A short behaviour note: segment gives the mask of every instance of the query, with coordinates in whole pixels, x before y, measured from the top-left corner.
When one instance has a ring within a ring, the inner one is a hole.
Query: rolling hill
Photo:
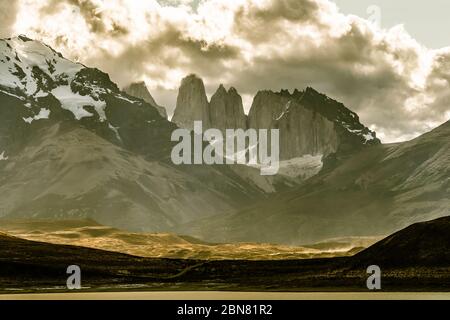
[[[68,220],[38,219],[12,220],[0,219],[0,230],[10,235],[23,239],[55,244],[73,245],[129,254],[142,257],[203,260],[266,260],[305,259],[344,256],[352,255],[366,248],[378,240],[378,238],[360,238],[338,239],[328,242],[300,247],[287,246],[264,243],[236,243],[220,244],[208,243],[191,237],[165,233],[134,233],[101,225],[92,220]]]
[[[433,291],[444,292],[449,290],[450,272],[450,259],[448,254],[450,217],[413,225],[381,241],[355,256],[338,258],[270,261],[226,260],[206,261],[145,258],[95,249],[30,241],[10,236],[6,234],[0,234],[0,292],[6,293],[29,292],[68,292],[65,286],[67,277],[66,270],[69,265],[79,265],[82,271],[82,290],[93,291],[164,290],[208,290],[307,291],[367,291],[366,280],[368,276],[366,270],[369,265],[378,264],[382,271],[382,289],[386,291]],[[72,226],[78,225],[72,222]]]

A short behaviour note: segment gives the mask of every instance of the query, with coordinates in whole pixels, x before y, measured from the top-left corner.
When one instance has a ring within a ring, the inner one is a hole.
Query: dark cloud
[[[148,39],[144,44],[149,52],[153,52],[156,54],[160,53],[168,48],[178,48],[184,56],[192,58],[192,60],[201,59],[219,61],[222,59],[226,59],[237,58],[239,55],[239,49],[229,45],[217,43],[209,43],[204,40],[191,37],[175,26],[168,24],[164,29],[160,30],[157,37]]]
[[[91,57],[89,61],[106,69],[111,70],[113,77],[123,85],[133,81],[137,78],[142,77],[142,72],[145,71],[147,76],[155,80],[164,80],[173,69],[180,67],[180,63],[184,63],[191,72],[200,72],[203,76],[210,77],[218,76],[226,69],[225,65],[226,61],[239,60],[239,49],[230,45],[215,43],[210,44],[203,40],[199,40],[188,36],[173,25],[168,24],[158,32],[157,36],[151,38],[132,46],[127,46],[121,54],[116,56],[111,54],[108,50],[102,51],[99,56]],[[146,65],[155,65],[160,66],[155,70],[147,70]],[[114,68],[118,65],[123,66],[120,68]]]
[[[247,5],[236,12],[236,18],[238,19],[247,16],[251,19],[256,20],[260,20],[264,23],[272,23],[278,21],[304,22],[305,21],[318,20],[319,9],[320,9],[317,2],[313,0],[280,0],[271,2],[266,6],[261,6],[257,3],[253,2],[248,2]]]
[[[102,34],[108,34],[112,36],[122,36],[128,34],[128,29],[124,26],[120,25],[120,23],[113,21],[110,25],[105,23],[105,18],[100,8],[96,5],[90,0],[49,0],[47,5],[43,6],[40,11],[44,15],[53,15],[58,13],[62,6],[68,4],[79,10],[79,12],[83,17],[90,29],[93,33]]]
[[[0,38],[11,37],[13,32],[12,27],[15,22],[18,8],[19,0],[0,0]]]
[[[306,23],[310,24],[321,25],[319,17],[320,13],[320,8],[315,0],[279,0],[277,1],[270,1],[267,6],[262,6],[256,2],[250,1],[236,11],[234,15],[234,30],[237,35],[240,35],[253,42],[262,42],[271,37],[276,37],[281,32],[285,32],[286,22],[295,23]]]
[[[430,103],[430,108],[436,117],[444,115],[448,119],[450,120],[450,91],[447,89],[450,88],[450,49],[443,49],[436,56],[430,73],[427,80],[427,86],[424,92],[435,100]]]

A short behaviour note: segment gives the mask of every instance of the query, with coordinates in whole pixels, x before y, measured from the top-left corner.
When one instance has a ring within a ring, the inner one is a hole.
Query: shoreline
[[[450,300],[450,293],[440,292],[427,293],[419,292],[303,292],[299,293],[285,292],[239,292],[201,291],[197,292],[193,291],[163,292],[118,292],[52,293],[30,294],[12,294],[0,295],[0,300],[101,300],[176,300],[180,301],[193,300],[274,300],[362,300]]]

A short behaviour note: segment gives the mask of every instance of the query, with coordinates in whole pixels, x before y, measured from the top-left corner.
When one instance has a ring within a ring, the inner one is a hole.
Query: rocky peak
[[[180,127],[192,130],[193,128],[194,121],[203,121],[203,128],[210,128],[209,105],[203,80],[194,74],[191,74],[182,80],[178,95],[176,109],[172,121]]]
[[[227,94],[227,90],[225,88],[223,84],[220,84],[216,92],[217,95],[222,94],[222,95],[226,95]]]
[[[303,92],[297,91],[292,94],[291,98],[299,102],[306,108],[319,114],[335,124],[336,128],[344,139],[346,144],[345,148],[350,150],[359,145],[376,145],[382,142],[376,137],[376,133],[369,129],[361,123],[358,115],[354,112],[350,110],[343,104],[321,93],[310,87],[309,87]],[[344,143],[341,147],[344,148]]]
[[[230,87],[228,91],[228,94],[231,95],[236,96],[240,96],[240,95],[237,90],[236,88],[232,87]]]
[[[249,127],[257,129],[265,129],[272,128],[274,119],[278,118],[282,113],[290,99],[274,92],[269,90],[264,90],[258,92],[254,98],[249,114]]]
[[[211,127],[219,129],[223,131],[227,129],[247,129],[247,118],[245,114],[241,97],[235,88],[230,88],[227,92],[223,85],[220,85],[215,94],[212,96],[209,109],[211,122]]]
[[[123,89],[123,91],[130,95],[143,100],[151,105],[156,108],[162,117],[166,119],[168,118],[167,112],[165,108],[157,104],[156,102],[150,93],[144,81],[140,82],[138,82],[130,84],[129,86]]]
[[[326,156],[339,152],[348,152],[368,145],[379,144],[376,134],[360,123],[359,118],[356,114],[348,109],[342,104],[318,92],[309,86],[305,91],[294,90],[292,94],[286,89],[279,92],[267,91],[260,91],[255,97],[249,115],[249,127],[254,128],[280,128],[280,147],[282,159],[289,159],[306,155],[321,155]]]
[[[241,97],[235,88],[231,88],[227,91],[224,85],[220,85],[212,97],[209,104],[206,96],[203,81],[195,75],[190,75],[183,80],[181,85],[173,121],[180,126],[192,129],[194,120],[202,120],[205,128],[217,128],[221,130],[242,128],[265,129],[280,129],[280,142],[281,160],[287,160],[308,155],[325,157],[337,153],[344,154],[366,146],[379,144],[376,134],[360,123],[358,115],[347,108],[341,103],[332,99],[310,87],[302,91],[296,89],[292,93],[288,90],[282,90],[278,92],[267,90],[259,91],[254,98],[248,117],[245,115]]]
[[[228,91],[228,93],[237,95],[239,94],[236,88],[232,87],[230,87]]]

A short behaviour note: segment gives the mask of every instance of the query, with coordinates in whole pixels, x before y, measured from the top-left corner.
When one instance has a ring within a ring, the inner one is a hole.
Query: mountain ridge
[[[262,91],[255,97],[253,113],[247,119],[247,128],[281,129],[287,134],[280,141],[286,148],[284,158],[293,168],[284,168],[286,177],[281,174],[270,180],[255,176],[255,168],[219,166],[176,166],[169,160],[174,143],[170,138],[177,125],[168,121],[151,104],[122,92],[105,72],[71,62],[44,44],[26,38],[0,39],[0,216],[16,217],[93,218],[104,224],[135,231],[178,231],[216,242],[242,241],[299,244],[340,236],[384,234],[410,223],[443,215],[449,204],[449,123],[444,124],[431,132],[409,142],[392,145],[382,145],[373,132],[360,123],[358,116],[340,103],[310,88],[303,91]],[[191,75],[180,88],[180,105],[191,104],[202,118],[209,105],[201,78]],[[225,103],[221,108],[241,110],[241,99],[236,89],[227,90],[221,86],[218,93],[232,95],[231,108]],[[181,120],[189,123],[190,109],[185,109],[180,116]]]
[[[186,167],[173,165],[170,156],[174,144],[171,140],[171,134],[178,127],[162,117],[156,108],[143,100],[122,92],[106,73],[94,68],[71,62],[40,42],[25,38],[0,39],[0,155],[0,187],[3,192],[0,203],[0,216],[18,217],[35,216],[59,218],[70,217],[95,217],[102,223],[131,230],[154,231],[170,229],[175,224],[202,216],[233,210],[244,203],[264,197],[264,192],[254,185],[242,179],[227,167],[204,166],[190,170]]]
[[[160,114],[163,118],[168,119],[166,108],[157,104],[155,100],[149,91],[144,81],[140,82],[136,82],[131,84],[122,90],[131,96],[142,99],[157,109]]]

